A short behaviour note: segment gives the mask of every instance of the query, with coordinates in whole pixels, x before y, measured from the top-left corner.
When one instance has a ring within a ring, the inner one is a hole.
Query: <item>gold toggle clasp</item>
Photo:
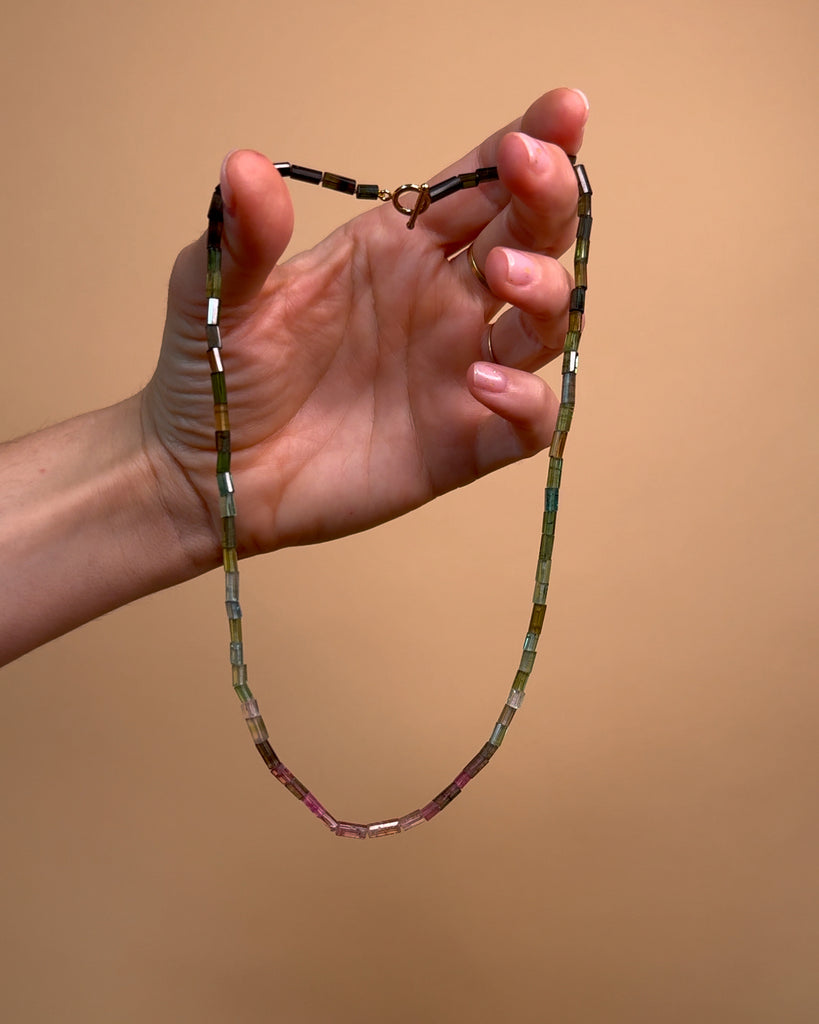
[[[392,202],[397,211],[410,218],[407,224],[408,229],[414,228],[417,217],[430,206],[429,187],[426,183],[419,186],[414,184],[405,184],[396,189],[392,194]],[[409,192],[417,193],[417,198],[413,207],[404,206],[400,201],[401,196]]]

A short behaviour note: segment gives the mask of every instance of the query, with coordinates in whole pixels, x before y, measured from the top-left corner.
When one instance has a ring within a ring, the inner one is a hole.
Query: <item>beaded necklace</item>
[[[578,187],[578,225],[574,257],[574,285],[570,299],[569,324],[563,351],[561,401],[551,442],[539,554],[536,567],[533,604],[520,662],[508,695],[489,738],[453,781],[427,804],[401,816],[365,824],[336,819],[278,757],[269,742],[268,733],[248,683],[243,647],[236,534],[236,508],[231,471],[231,447],[226,378],[221,357],[220,307],[221,303],[221,248],[223,209],[220,187],[216,186],[208,213],[207,254],[207,303],[206,336],[215,414],[216,479],[218,484],[225,583],[225,601],[229,628],[232,681],[254,744],[269,771],[336,836],[366,839],[406,832],[442,811],[488,763],[498,749],[515,714],[522,703],[545,616],[565,443],[571,424],[574,407],[579,344],[583,327],[591,224],[591,189],[584,167],[571,157]],[[281,175],[367,200],[391,201],[398,212],[407,217],[409,229],[430,205],[458,191],[498,179],[497,167],[479,168],[473,172],[455,175],[434,185],[403,185],[392,191],[333,174],[288,163],[273,164]],[[415,204],[407,207],[402,200],[413,195]]]

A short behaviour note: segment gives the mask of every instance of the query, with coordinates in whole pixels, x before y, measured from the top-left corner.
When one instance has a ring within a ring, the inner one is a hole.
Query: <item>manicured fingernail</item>
[[[590,108],[590,104],[588,99],[585,93],[581,89],[574,88],[573,90],[582,100],[585,106],[586,112],[584,120],[584,125],[588,119]]]
[[[224,208],[229,214],[233,214],[234,210],[234,197],[232,188],[228,177],[227,170],[228,164],[232,156],[238,150],[232,150],[224,157],[221,168],[220,173],[221,190]]]
[[[519,286],[524,286],[533,282],[536,278],[537,266],[534,260],[526,254],[515,250],[503,249],[503,254],[506,260],[506,276],[509,283]]]
[[[505,390],[507,383],[506,375],[494,365],[488,363],[482,362],[474,364],[473,369],[473,381],[476,386],[484,390],[497,393]]]

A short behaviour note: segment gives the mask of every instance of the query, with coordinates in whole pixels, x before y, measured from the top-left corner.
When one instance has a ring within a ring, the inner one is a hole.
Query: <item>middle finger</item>
[[[465,252],[452,260],[462,275],[465,287],[482,291],[488,316],[500,308],[500,281],[493,271],[494,260],[487,265],[487,256],[497,246],[558,256],[570,247],[576,233],[577,187],[574,172],[566,155],[557,147],[520,133],[511,133],[504,138],[499,149],[498,166],[501,178],[511,193],[510,201],[483,229],[472,244],[472,258],[485,275],[487,287],[481,287]]]

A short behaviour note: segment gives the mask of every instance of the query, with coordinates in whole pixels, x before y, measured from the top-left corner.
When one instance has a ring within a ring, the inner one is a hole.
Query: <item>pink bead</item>
[[[421,809],[421,814],[425,820],[429,821],[434,816],[439,813],[440,809],[434,801],[430,801],[425,807]]]
[[[278,766],[272,770],[272,772],[276,778],[280,780],[285,785],[289,782],[293,781],[294,777],[291,771],[281,762],[279,762]]]
[[[399,820],[388,820],[369,824],[367,827],[368,837],[375,838],[399,833],[401,831]]]
[[[341,837],[358,838],[364,839],[368,837],[367,826],[349,822],[338,822],[334,831],[336,835]]]
[[[338,823],[315,797],[312,793],[308,793],[305,797],[303,802],[310,810],[314,814],[332,831],[335,831]]]
[[[402,832],[407,831],[422,823],[426,820],[423,815],[420,809],[419,809],[402,816],[399,820],[399,825]]]

